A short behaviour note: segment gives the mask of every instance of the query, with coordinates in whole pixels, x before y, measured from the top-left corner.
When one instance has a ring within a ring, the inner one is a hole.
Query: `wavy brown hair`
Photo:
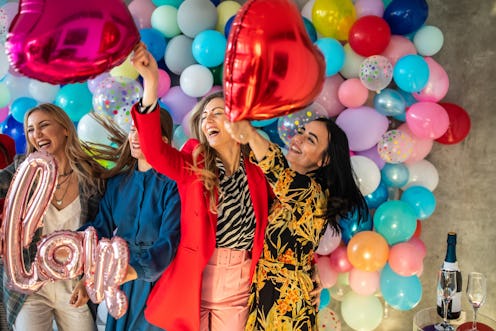
[[[79,182],[85,194],[103,193],[105,186],[104,178],[107,170],[94,159],[90,154],[91,147],[87,144],[79,140],[75,126],[65,111],[61,108],[53,104],[47,103],[43,103],[31,109],[25,114],[24,121],[24,128],[25,136],[28,137],[27,126],[27,121],[30,115],[36,111],[42,111],[49,115],[52,119],[63,127],[67,132],[67,137],[65,145],[65,153],[71,168],[77,176]],[[27,139],[27,154],[34,152],[37,150]]]
[[[190,121],[191,132],[194,138],[198,139],[200,143],[193,152],[193,164],[191,170],[198,174],[207,191],[210,204],[209,209],[212,213],[217,213],[216,193],[215,193],[219,185],[218,170],[216,163],[217,152],[209,145],[208,141],[201,128],[201,120],[202,114],[207,104],[216,98],[224,99],[224,95],[222,91],[218,91],[203,97],[195,106],[192,110]],[[247,145],[242,145],[241,150],[242,156],[247,156],[249,153],[249,149]]]

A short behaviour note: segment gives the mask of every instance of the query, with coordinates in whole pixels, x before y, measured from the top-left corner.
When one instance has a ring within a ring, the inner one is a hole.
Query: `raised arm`
[[[140,42],[135,48],[133,52],[133,56],[131,58],[131,62],[143,79],[144,89],[142,101],[142,106],[145,107],[154,105],[157,101],[158,97],[157,93],[159,77],[158,79],[158,67],[157,63],[153,57],[148,51],[144,43]]]
[[[143,78],[144,91],[141,103],[134,105],[131,113],[136,127],[138,131],[141,148],[148,162],[159,172],[177,181],[183,176],[187,174],[192,157],[188,154],[179,152],[169,144],[165,143],[162,139],[160,120],[159,107],[157,101],[158,71],[158,67],[156,62],[152,55],[148,52],[144,44],[140,42],[135,49],[131,61],[133,65]]]
[[[226,122],[225,126],[233,138],[241,144],[248,144],[253,152],[255,157],[257,161],[261,161],[266,155],[269,149],[269,141],[259,134],[253,126],[246,119],[241,121],[233,122]]]

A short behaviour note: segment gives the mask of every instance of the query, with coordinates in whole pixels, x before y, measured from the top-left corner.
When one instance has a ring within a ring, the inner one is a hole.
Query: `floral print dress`
[[[250,291],[249,304],[249,315],[246,330],[317,330],[315,308],[312,304],[310,293],[314,287],[312,280],[312,262],[314,253],[327,222],[322,216],[326,207],[326,196],[321,187],[311,175],[301,175],[290,169],[281,149],[277,146],[271,143],[268,153],[258,164],[267,177],[276,197],[269,214],[269,221],[265,234],[264,248],[255,273]],[[256,162],[252,154],[252,160]]]

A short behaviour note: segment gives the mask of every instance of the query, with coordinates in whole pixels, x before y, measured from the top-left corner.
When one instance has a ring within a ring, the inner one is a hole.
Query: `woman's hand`
[[[143,106],[149,106],[155,103],[157,99],[157,93],[159,76],[158,71],[158,66],[156,61],[152,55],[147,49],[145,44],[141,42],[136,45],[133,51],[133,53],[130,60],[134,67],[138,72],[142,76],[144,84],[144,88],[142,102]]]
[[[248,144],[253,134],[254,129],[251,125],[249,121],[245,120],[240,120],[242,121],[232,122],[226,121],[224,124],[226,129],[231,136],[234,140],[241,144]]]
[[[70,300],[70,304],[75,307],[80,307],[84,305],[88,302],[89,298],[84,284],[84,280],[80,280],[76,285],[74,289],[73,290]]]
[[[314,265],[314,270],[312,278],[315,287],[310,293],[310,295],[312,299],[312,303],[314,306],[317,312],[319,311],[320,301],[320,295],[323,289],[323,288],[318,271],[317,265]]]

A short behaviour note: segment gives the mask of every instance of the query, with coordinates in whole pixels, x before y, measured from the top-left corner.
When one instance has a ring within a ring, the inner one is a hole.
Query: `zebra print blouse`
[[[221,160],[217,157],[216,164],[219,170],[219,175],[220,185],[219,190],[217,232],[216,237],[217,242],[216,246],[219,248],[226,248],[244,250],[251,250],[254,238],[255,226],[256,221],[245,169],[243,159],[241,159],[239,168],[230,176],[225,175],[225,168]]]

